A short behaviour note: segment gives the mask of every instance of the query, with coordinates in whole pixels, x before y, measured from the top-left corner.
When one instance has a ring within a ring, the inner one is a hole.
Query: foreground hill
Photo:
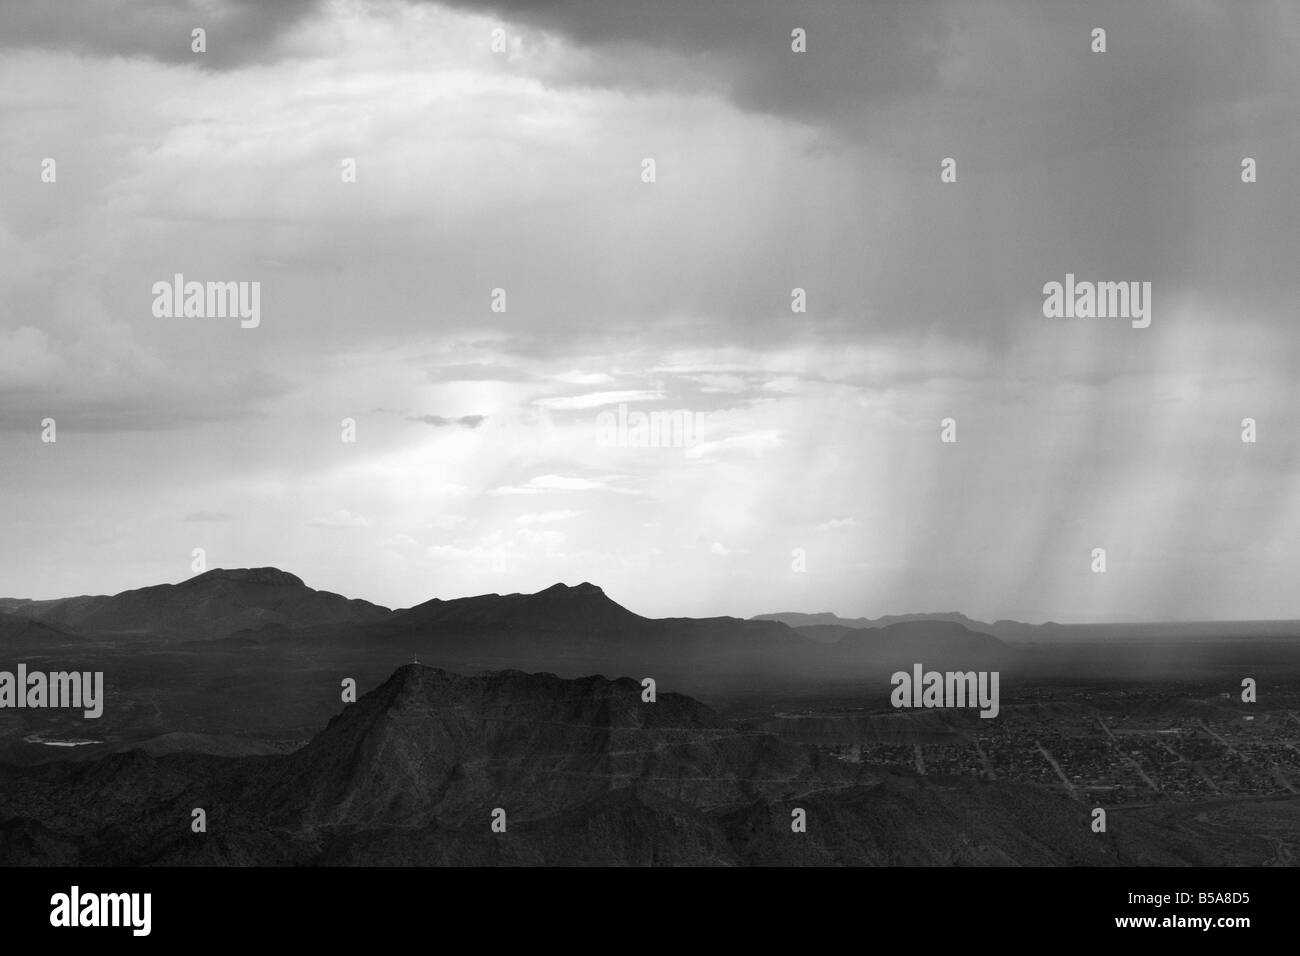
[[[332,721],[312,742],[276,767],[268,768],[244,807],[274,806],[271,818],[281,824],[368,826],[467,825],[486,819],[486,810],[503,805],[517,821],[544,817],[595,798],[618,786],[633,785],[694,805],[726,804],[794,793],[825,778],[845,782],[855,775],[847,767],[768,735],[741,735],[723,725],[710,709],[689,697],[665,692],[653,702],[642,701],[642,686],[631,679],[610,680],[597,676],[565,681],[553,675],[505,671],[464,678],[430,667],[407,665]],[[761,765],[761,775],[746,771]]]
[[[667,692],[646,703],[636,682],[592,677],[567,682],[551,675],[503,671],[469,678],[410,664],[343,711],[305,747],[287,756],[219,757],[181,753],[156,758],[140,750],[85,761],[6,769],[0,776],[0,864],[127,865],[507,864],[750,865],[789,864],[977,864],[1090,865],[1253,861],[1258,842],[1224,819],[1158,819],[1117,811],[1108,835],[1091,834],[1087,807],[1045,788],[1024,784],[907,777],[844,761],[751,727],[728,724],[699,702]],[[191,811],[200,806],[207,814],[207,832],[191,832]],[[795,808],[806,811],[807,831],[796,834],[789,825]],[[493,809],[507,812],[506,833],[491,831]]]
[[[89,634],[113,636],[149,635],[180,639],[203,639],[226,636],[244,630],[276,626],[292,629],[368,622],[383,619],[391,613],[387,608],[308,587],[298,576],[273,568],[213,569],[182,582],[125,591],[111,596],[84,596],[48,601],[0,600],[0,610],[54,627]]]

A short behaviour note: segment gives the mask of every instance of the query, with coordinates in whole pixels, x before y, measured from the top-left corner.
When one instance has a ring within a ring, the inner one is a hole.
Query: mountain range
[[[814,640],[829,642],[839,641],[850,630],[878,630],[899,624],[924,622],[957,624],[969,630],[991,635],[1010,644],[1131,641],[1177,643],[1220,641],[1225,639],[1294,640],[1300,633],[1300,620],[1193,621],[1158,621],[1065,624],[1050,621],[1035,625],[1008,619],[984,622],[957,612],[924,613],[848,618],[831,613],[780,612],[757,615],[750,619],[784,623]]]
[[[706,633],[715,641],[725,632],[744,635],[741,642],[788,640],[792,633],[815,644],[837,644],[854,631],[880,631],[900,625],[953,625],[1012,644],[1132,640],[1180,642],[1229,638],[1290,639],[1300,633],[1300,621],[1147,622],[1082,624],[1031,624],[1004,619],[986,623],[955,611],[848,618],[831,613],[778,612],[748,618],[646,618],[615,603],[596,584],[555,585],[534,594],[488,594],[450,599],[435,598],[410,608],[394,610],[374,603],[308,587],[297,575],[272,567],[210,570],[177,584],[161,584],[108,595],[85,595],[47,600],[0,598],[0,640],[55,639],[79,634],[107,638],[160,637],[172,640],[207,640],[239,636],[254,639],[313,634],[361,633],[374,638],[398,638],[433,630],[527,634],[562,633],[569,637],[617,634],[641,642],[659,642],[666,631]]]
[[[366,646],[424,655],[429,662],[462,670],[500,666],[579,673],[703,672],[752,676],[786,671],[836,673],[859,666],[904,668],[919,660],[929,665],[971,665],[1012,657],[1014,653],[995,638],[947,620],[907,621],[869,632],[834,625],[832,639],[818,632],[829,626],[793,627],[780,621],[731,618],[646,618],[620,606],[595,584],[555,585],[533,594],[488,594],[447,600],[436,598],[410,608],[396,610],[308,587],[299,577],[276,568],[214,569],[177,584],[156,585],[109,596],[83,596],[52,600],[0,599],[0,639],[10,631],[25,641],[89,638],[104,640],[160,639],[183,642],[228,641],[287,645],[307,643],[318,649]]]
[[[1097,719],[1146,707],[1174,714],[1185,697],[1201,720],[1227,672],[1273,673],[1274,651],[1262,644],[1226,643],[1208,657],[1180,644],[1167,653],[1097,643],[1085,654],[1058,651],[1050,642],[1013,646],[958,614],[875,619],[868,628],[829,615],[650,619],[623,607],[594,584],[554,585],[534,594],[486,594],[392,609],[314,589],[284,570],[260,568],[209,571],[178,584],[48,601],[0,600],[0,644],[9,659],[40,669],[103,671],[107,699],[102,720],[50,709],[0,710],[0,863],[83,865],[622,864],[784,865],[789,864],[1256,864],[1272,852],[1259,819],[1274,812],[1285,828],[1292,803],[1267,804],[1244,823],[1240,804],[1162,803],[1116,809],[1112,833],[1093,834],[1085,803],[1049,781],[1031,755],[1057,686],[1079,687],[1080,700],[1064,704],[1073,733],[1045,742],[1053,750],[1080,743],[1087,761],[1104,742],[1087,740]],[[899,710],[890,706],[890,674],[918,663],[937,670],[1000,670],[1003,720],[995,730],[973,712]],[[1164,681],[1211,677],[1212,688],[1136,700],[1128,688],[1147,671]],[[1095,680],[1123,681],[1112,711],[1094,708]],[[508,816],[505,834],[489,826],[497,807]],[[206,832],[191,830],[193,810],[204,809]],[[806,832],[790,829],[796,809],[807,815]],[[644,698],[647,676],[658,685],[654,701]],[[964,757],[978,751],[984,772]]]
[[[390,610],[368,602],[308,588],[298,576],[273,568],[213,569],[177,584],[164,584],[123,592],[110,596],[83,596],[41,601],[0,597],[0,612],[74,632],[120,637],[150,635],[181,639],[200,639],[225,636],[243,630],[277,625],[292,628],[361,623],[383,619],[391,614]]]

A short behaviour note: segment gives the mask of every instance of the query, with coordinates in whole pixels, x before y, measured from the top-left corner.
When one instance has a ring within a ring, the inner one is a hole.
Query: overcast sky
[[[0,17],[0,595],[38,597],[104,593],[190,577],[192,548],[205,548],[208,567],[281,566],[314,585],[390,605],[591,580],[633,611],[658,616],[830,610],[849,615],[945,610],[1034,621],[1300,617],[1300,329],[1296,314],[1300,141],[1300,6],[1290,2],[1030,3],[698,2],[196,2],[165,7],[151,2],[4,4]],[[1044,285],[1070,273],[1082,280],[1151,282],[1151,322],[1043,316]],[[155,317],[151,287],[179,272],[191,281],[259,281],[262,320]],[[599,442],[595,416],[618,408],[700,412],[701,432],[690,448],[614,448]],[[192,28],[207,29],[207,53],[191,52]],[[940,442],[940,420],[955,418],[957,442]],[[1258,182],[1242,183],[1242,158],[1256,159]],[[1240,440],[1244,417],[1258,421],[1257,443]],[[1093,27],[1106,28],[1106,53],[1091,52]],[[793,288],[806,289],[807,313],[791,312]],[[56,419],[57,442],[41,442],[42,419]],[[807,52],[791,51],[792,29],[807,30]],[[940,182],[943,158],[956,159],[956,182]],[[356,442],[341,440],[341,419],[356,419]],[[356,159],[356,183],[342,182],[343,159]],[[1106,548],[1107,573],[1091,570],[1096,547]],[[494,288],[506,289],[506,312],[491,310]],[[43,159],[56,160],[56,182],[42,182]]]

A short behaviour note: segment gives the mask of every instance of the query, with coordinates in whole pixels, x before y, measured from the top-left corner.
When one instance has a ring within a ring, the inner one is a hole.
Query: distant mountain
[[[1042,625],[1033,625],[1007,619],[1000,619],[991,623],[972,619],[961,613],[954,611],[880,616],[876,618],[843,618],[829,612],[807,614],[798,612],[782,612],[755,616],[750,620],[764,620],[779,621],[797,629],[810,639],[827,642],[837,639],[839,632],[832,629],[879,629],[898,624],[925,622],[958,624],[972,631],[993,635],[1002,640],[1017,643],[1066,639],[1066,628],[1052,622]]]
[[[901,670],[913,662],[948,669],[1000,664],[1011,661],[1016,653],[996,637],[950,621],[925,619],[902,622],[878,628],[844,628],[839,639],[828,649],[832,655],[845,661],[860,662],[869,660],[896,663]]]
[[[885,627],[894,624],[921,621],[935,621],[957,623],[973,630],[988,631],[991,625],[972,619],[956,611],[949,612],[885,615],[878,618],[843,618],[829,612],[811,613],[785,612],[757,615],[749,619],[779,621],[792,627],[827,626],[836,626],[856,629]]]
[[[444,668],[467,671],[508,668],[555,672],[570,677],[594,672],[642,674],[689,684],[697,690],[712,680],[714,688],[798,675],[877,681],[883,668],[887,673],[917,661],[933,666],[991,659],[1004,649],[991,636],[949,620],[933,615],[868,629],[821,623],[792,627],[778,620],[730,618],[645,618],[618,604],[594,583],[557,584],[532,594],[487,594],[447,600],[438,598],[398,611],[307,587],[298,576],[274,568],[212,570],[181,583],[148,587],[111,596],[88,596],[37,602],[11,599],[1,602],[9,617],[77,633],[112,638],[143,636],[216,642],[233,651],[296,642],[340,652],[358,644],[383,644],[382,661],[407,652]],[[825,620],[829,615],[787,615],[793,620]]]
[[[38,620],[57,627],[70,627],[70,621],[93,610],[107,600],[106,596],[81,595],[73,597],[45,600],[35,600],[20,598],[0,598],[0,613],[5,613],[30,620]]]
[[[603,671],[678,678],[688,674],[731,675],[744,679],[787,670],[790,666],[820,666],[806,654],[817,649],[798,633],[777,622],[747,621],[731,617],[647,619],[619,605],[595,585],[585,583],[570,587],[560,583],[534,594],[484,595],[452,600],[432,600],[378,622],[339,632],[335,643],[381,642],[390,653],[396,647],[446,669],[469,670],[503,667],[557,672],[567,677]]]
[[[1142,642],[1154,644],[1174,644],[1186,646],[1198,643],[1228,641],[1293,641],[1300,636],[1300,620],[1282,620],[1155,622],[1063,624],[1050,621],[1040,625],[1031,625],[1013,621],[1000,620],[989,626],[990,632],[1011,643],[1089,643]]]
[[[0,599],[0,610],[9,614],[80,633],[115,636],[150,635],[181,639],[204,639],[227,636],[238,631],[276,626],[299,628],[355,624],[378,621],[391,615],[388,608],[307,587],[299,577],[274,568],[213,569],[175,585],[167,584],[126,591],[112,596],[84,596],[48,601]]]
[[[833,663],[841,672],[858,673],[873,670],[906,670],[916,663],[943,670],[1000,667],[1020,662],[1021,653],[992,635],[950,621],[926,619],[902,622],[882,627],[862,628],[828,624],[817,624],[794,627],[795,631],[820,646],[819,658]]]
[[[877,629],[895,624],[921,621],[958,623],[971,630],[986,633],[1012,644],[1136,641],[1159,643],[1213,642],[1227,639],[1292,640],[1300,636],[1300,621],[1288,620],[1160,622],[1134,622],[1063,624],[1051,621],[1040,624],[1030,624],[1003,618],[987,624],[956,612],[887,615],[877,618],[843,618],[828,612],[815,613],[781,612],[758,615],[749,620],[778,621],[797,629],[810,640],[832,643],[840,637],[840,629]]]
[[[450,625],[489,626],[494,628],[563,631],[598,631],[632,627],[647,620],[609,599],[600,587],[584,582],[572,587],[559,583],[534,594],[484,595],[448,600],[434,599],[409,609],[396,612],[389,621],[393,630],[408,630],[412,628]]]

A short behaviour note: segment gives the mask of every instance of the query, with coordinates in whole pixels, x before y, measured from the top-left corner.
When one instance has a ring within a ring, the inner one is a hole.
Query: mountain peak
[[[380,687],[380,694],[391,700],[415,697],[431,693],[454,676],[440,668],[418,663],[407,663],[398,667]]]
[[[411,663],[398,667],[389,678],[338,713],[321,733],[289,759],[286,770],[256,802],[284,807],[284,819],[318,825],[463,825],[494,802],[510,808],[512,820],[543,817],[556,811],[560,780],[574,804],[603,795],[609,788],[608,777],[645,778],[675,794],[680,786],[673,778],[699,774],[693,762],[723,726],[713,710],[689,697],[662,691],[654,705],[644,703],[637,680],[596,676],[567,680],[553,674],[505,670],[462,676],[434,667]]]
[[[574,586],[558,583],[532,594],[488,594],[449,600],[434,599],[403,612],[395,619],[392,626],[399,630],[432,626],[467,626],[483,628],[578,631],[585,632],[616,630],[641,623],[644,619],[616,603],[599,587],[587,581]]]
[[[161,584],[126,591],[110,596],[81,597],[0,607],[4,611],[27,608],[22,615],[79,633],[165,637],[189,640],[228,637],[244,631],[267,632],[267,629],[332,628],[381,620],[392,613],[386,608],[308,587],[297,575],[272,567],[223,569],[214,568],[176,584]]]
[[[561,583],[557,583],[537,593],[541,594],[585,596],[605,596],[602,588],[588,582],[584,582],[571,587]]]
[[[215,568],[186,580],[183,584],[188,585],[225,581],[257,585],[306,587],[304,582],[297,576],[273,567],[225,569]]]

